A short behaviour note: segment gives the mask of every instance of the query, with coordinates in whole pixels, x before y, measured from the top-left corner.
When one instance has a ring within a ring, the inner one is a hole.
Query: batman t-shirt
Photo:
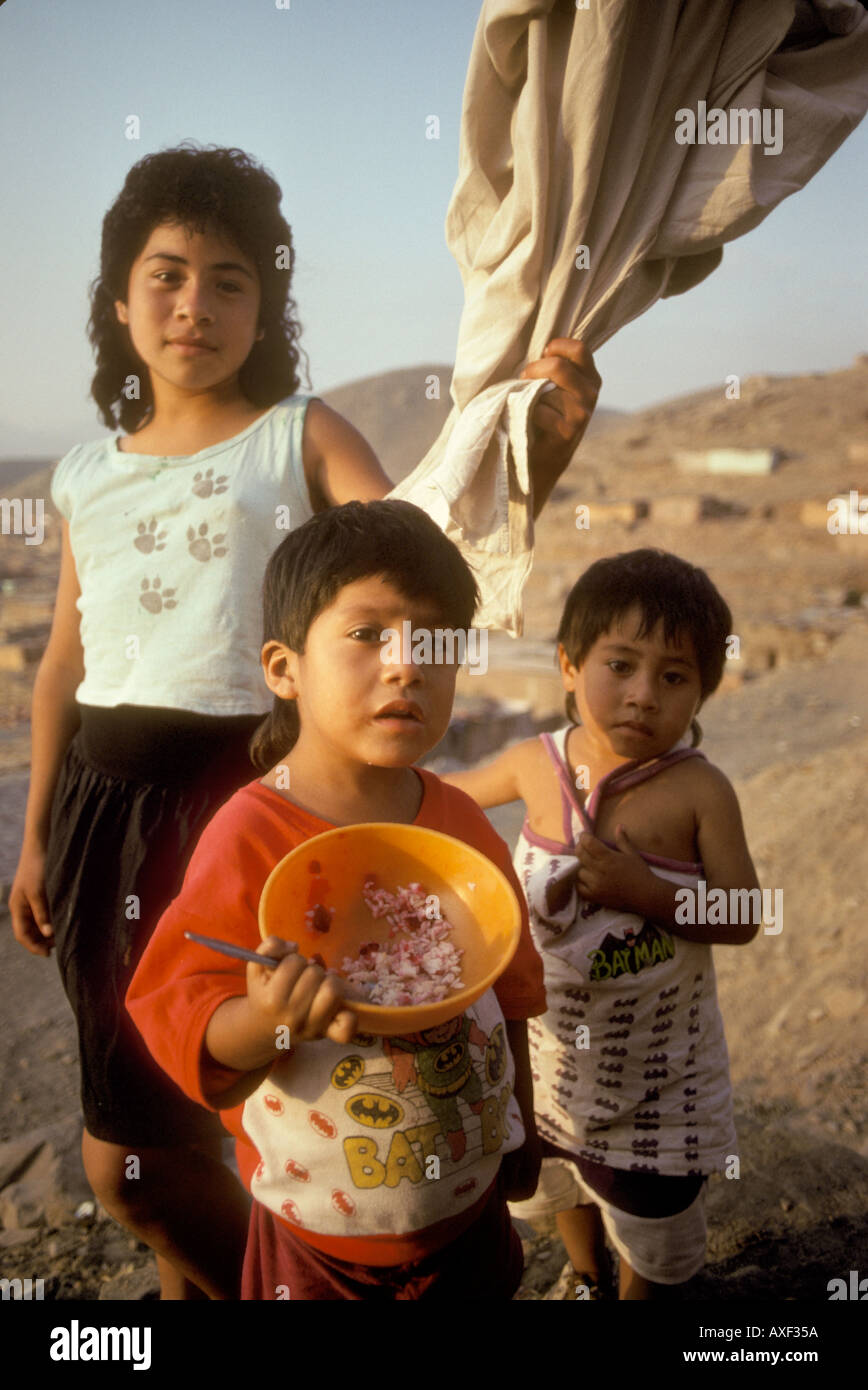
[[[241,1123],[260,1156],[251,1183],[252,1196],[303,1232],[324,1236],[364,1238],[421,1232],[449,1217],[457,1217],[478,1202],[494,1180],[503,1154],[521,1146],[525,1136],[520,1111],[513,1095],[514,1065],[506,1040],[504,1017],[491,989],[463,1015],[413,1036],[387,1039],[361,1034],[344,1046],[324,1040],[308,1044],[276,1065],[245,1105]]]

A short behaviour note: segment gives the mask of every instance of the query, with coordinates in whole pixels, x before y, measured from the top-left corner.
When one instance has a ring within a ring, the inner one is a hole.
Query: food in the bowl
[[[365,880],[362,892],[365,903],[374,918],[385,917],[390,926],[390,937],[384,942],[370,941],[362,944],[356,957],[345,957],[340,970],[358,998],[374,1004],[388,1007],[440,1002],[454,989],[463,987],[460,962],[463,952],[448,939],[454,927],[442,915],[437,904],[417,882],[398,888],[395,893],[377,886],[374,877]]]
[[[321,933],[327,933],[330,929],[333,913],[333,909],[327,907],[320,903],[317,903],[305,913],[306,926],[313,930]]]

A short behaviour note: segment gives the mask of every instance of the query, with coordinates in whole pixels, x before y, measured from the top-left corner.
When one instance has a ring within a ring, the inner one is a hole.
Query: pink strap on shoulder
[[[574,795],[574,791],[564,759],[560,755],[550,733],[542,733],[540,738],[558,776],[561,793],[563,844],[572,845],[574,841],[572,829],[572,813],[575,808],[590,829],[583,807]]]
[[[604,796],[616,793],[638,784],[652,777],[665,768],[685,759],[693,757],[705,758],[705,754],[696,748],[682,748],[673,750],[649,762],[643,763],[634,762],[615,769],[600,781],[594,789],[588,801],[587,814],[590,821],[595,821],[600,802]]]
[[[540,734],[540,738],[556,772],[561,789],[561,820],[563,844],[572,846],[573,838],[573,807],[576,803],[573,797],[573,789],[569,779],[569,774],[554,741],[550,734]]]

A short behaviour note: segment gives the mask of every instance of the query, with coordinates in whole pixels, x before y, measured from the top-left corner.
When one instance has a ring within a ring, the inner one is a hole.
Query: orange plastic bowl
[[[261,937],[272,935],[297,942],[302,955],[311,956],[318,952],[329,967],[339,970],[345,956],[356,957],[363,942],[388,940],[390,927],[385,917],[374,919],[361,897],[365,879],[374,875],[378,886],[392,891],[418,881],[428,894],[438,895],[442,914],[453,926],[451,942],[463,950],[461,965],[462,988],[451,991],[441,1002],[389,1007],[352,1001],[360,1031],[392,1037],[417,1032],[458,1016],[491,987],[509,963],[518,946],[522,921],[518,901],[505,875],[479,851],[447,834],[415,826],[390,823],[368,823],[330,830],[302,843],[275,866],[264,886],[258,906]],[[334,912],[327,932],[309,926],[305,914],[318,903]]]

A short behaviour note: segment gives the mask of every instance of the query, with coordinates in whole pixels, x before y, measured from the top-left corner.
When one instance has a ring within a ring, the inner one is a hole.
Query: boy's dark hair
[[[665,641],[672,641],[685,634],[692,640],[698,661],[703,702],[720,685],[726,658],[726,641],[732,630],[731,611],[705,572],[673,554],[646,547],[596,561],[584,572],[567,597],[557,636],[574,666],[580,666],[595,642],[632,608],[640,608],[642,619],[638,636],[644,637],[662,622]],[[566,714],[574,722],[579,721],[572,691],[567,694]]]
[[[128,327],[117,322],[115,300],[127,301],[130,269],[154,228],[163,223],[174,223],[194,232],[217,232],[235,243],[258,267],[261,294],[259,325],[265,336],[255,343],[239,375],[241,389],[254,406],[268,407],[297,391],[300,328],[290,290],[294,259],[291,230],[280,211],[281,190],[275,180],[249,156],[237,148],[203,147],[187,141],[179,146],[146,156],[130,169],[121,192],[103,220],[100,273],[91,286],[90,338],[98,364],[90,388],[105,424],[132,432],[144,423],[153,405],[149,374],[131,343]],[[139,399],[128,399],[122,390],[129,375],[139,377]]]
[[[365,503],[355,501],[318,513],[283,541],[268,560],[263,583],[263,643],[275,640],[302,654],[311,625],[349,583],[380,575],[410,599],[428,599],[441,610],[445,624],[454,629],[469,629],[479,597],[473,574],[457,548],[422,510],[405,501],[384,500]],[[296,702],[275,697],[273,709],[253,736],[249,751],[253,762],[261,771],[268,771],[295,743],[299,730]]]

